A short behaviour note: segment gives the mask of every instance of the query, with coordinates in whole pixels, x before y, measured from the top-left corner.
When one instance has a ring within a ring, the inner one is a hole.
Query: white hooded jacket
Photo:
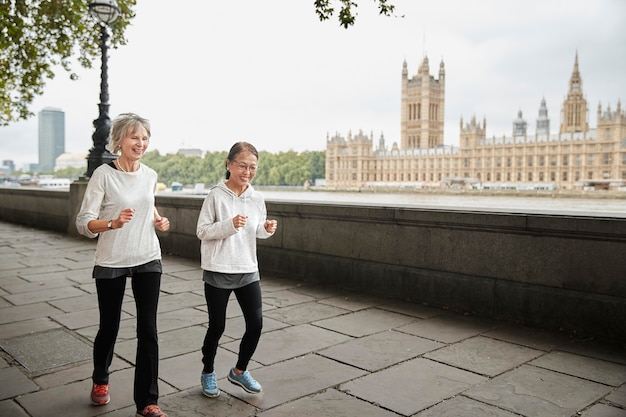
[[[198,219],[196,234],[201,241],[201,266],[203,270],[230,274],[243,273],[250,273],[258,271],[256,239],[261,238],[265,239],[273,235],[266,231],[264,225],[267,215],[265,202],[261,194],[255,191],[251,184],[239,197],[227,187],[224,180],[212,188],[205,199]],[[246,226],[238,229],[234,227],[232,219],[239,214],[248,216]]]

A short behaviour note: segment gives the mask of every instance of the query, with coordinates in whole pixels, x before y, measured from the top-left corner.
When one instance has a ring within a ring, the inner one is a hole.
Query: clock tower
[[[583,95],[582,88],[582,80],[579,72],[578,63],[578,56],[576,52],[574,67],[570,80],[568,94],[563,104],[561,118],[560,134],[565,133],[585,132],[589,131],[587,102]]]

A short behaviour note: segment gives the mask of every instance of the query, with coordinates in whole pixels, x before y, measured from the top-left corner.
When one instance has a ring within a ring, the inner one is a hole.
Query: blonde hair
[[[150,139],[151,134],[149,121],[133,113],[122,113],[113,120],[110,131],[108,145],[105,147],[113,154],[117,154],[120,152],[121,148],[120,144],[123,139],[129,135],[135,132],[138,127],[141,126],[145,129]]]

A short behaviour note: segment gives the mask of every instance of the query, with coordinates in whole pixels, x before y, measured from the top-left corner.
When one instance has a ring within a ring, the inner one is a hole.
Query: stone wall
[[[258,241],[260,270],[310,281],[337,285],[362,292],[388,296],[488,317],[517,321],[534,326],[626,340],[626,218],[583,217],[579,216],[476,212],[411,208],[390,208],[371,206],[267,201],[269,215],[279,221],[279,229],[273,238]],[[0,189],[0,220],[71,233],[73,225],[70,193],[57,191]],[[195,235],[196,222],[203,199],[197,196],[158,195],[156,201],[161,214],[170,218],[172,229],[166,233],[159,233],[164,252],[199,260],[199,242]]]

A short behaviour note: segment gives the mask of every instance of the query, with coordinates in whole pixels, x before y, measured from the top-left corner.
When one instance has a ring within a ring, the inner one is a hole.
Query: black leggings
[[[209,326],[207,330],[202,349],[203,359],[203,373],[210,373],[214,371],[214,361],[219,341],[225,329],[227,304],[231,293],[234,292],[243,313],[246,326],[246,329],[241,341],[236,368],[245,371],[256,349],[261,333],[263,321],[262,316],[262,300],[259,280],[244,287],[232,290],[217,288],[205,283],[204,288],[209,317]]]
[[[158,347],[157,324],[157,308],[159,296],[161,273],[135,273],[131,280],[136,307],[137,331],[137,345],[134,384],[134,398],[138,411],[150,404],[156,404],[159,396],[158,387]],[[110,279],[96,279],[96,284],[100,317],[100,326],[94,342],[93,358],[94,362],[94,369],[92,379],[95,384],[107,384],[109,380],[109,368],[113,358],[114,348],[120,325],[122,303],[126,286],[126,276]]]

